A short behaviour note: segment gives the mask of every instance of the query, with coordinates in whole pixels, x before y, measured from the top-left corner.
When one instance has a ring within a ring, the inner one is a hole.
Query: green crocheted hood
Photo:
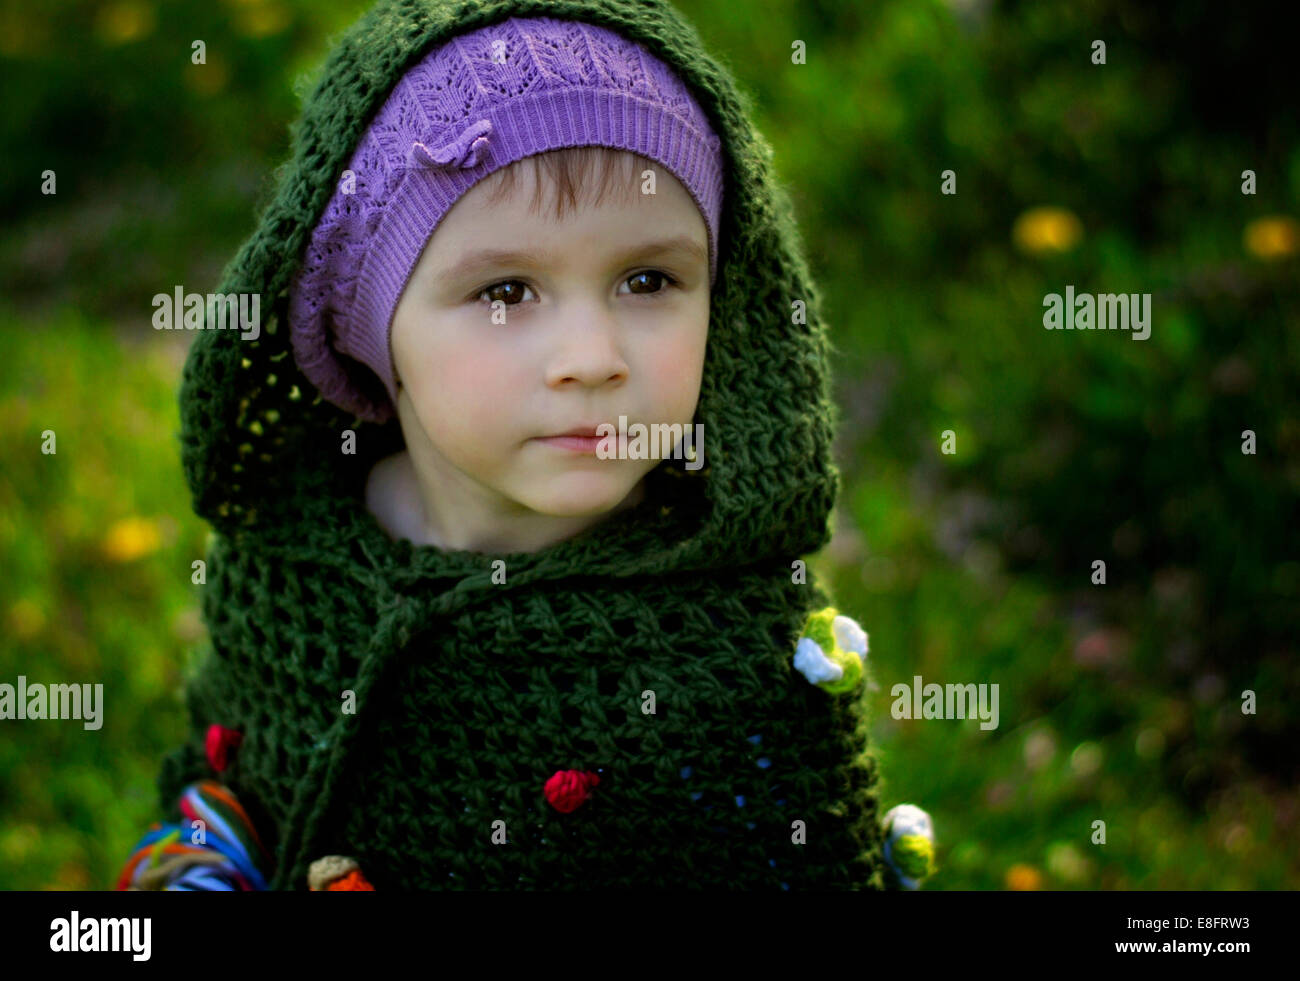
[[[371,462],[370,448],[390,450],[397,428],[382,435],[321,400],[293,363],[286,316],[289,285],[310,236],[356,143],[393,86],[428,50],[454,36],[515,15],[572,18],[606,26],[636,41],[670,65],[690,87],[725,145],[725,189],[717,282],[712,300],[708,347],[696,421],[705,427],[708,471],[685,472],[702,478],[695,522],[673,521],[633,540],[626,527],[610,528],[596,547],[580,546],[591,574],[612,574],[663,565],[724,565],[766,554],[796,555],[823,546],[837,485],[831,461],[832,415],[820,298],[806,267],[790,201],[772,172],[772,149],[750,125],[748,104],[725,70],[705,52],[695,31],[669,5],[658,2],[481,2],[460,4],[410,1],[378,4],[345,35],[324,66],[322,79],[293,128],[292,155],[259,226],[225,271],[219,292],[259,293],[264,314],[261,336],[250,343],[233,331],[200,331],[187,364],[182,395],[184,463],[198,513],[225,531],[254,527],[295,541],[314,534],[298,508],[304,469]],[[550,563],[550,555],[510,556],[511,571]],[[358,456],[340,454],[340,433],[350,427],[358,433]],[[478,556],[436,557],[462,572],[482,566]]]
[[[815,687],[789,668],[800,625],[829,599],[815,583],[792,580],[792,562],[824,545],[837,489],[825,327],[788,198],[773,172],[772,150],[751,124],[749,102],[681,15],[661,0],[399,0],[377,4],[339,40],[292,130],[292,151],[258,226],[224,272],[219,292],[261,294],[262,330],[255,341],[229,330],[200,330],[186,362],[181,395],[183,461],[196,512],[214,526],[202,607],[214,649],[187,691],[195,734],[169,761],[159,782],[165,800],[207,771],[201,734],[215,722],[245,733],[235,763],[222,775],[261,820],[279,855],[274,887],[302,889],[307,862],[331,850],[356,855],[376,886],[485,883],[557,885],[573,856],[543,854],[537,841],[602,842],[609,883],[647,846],[618,835],[647,833],[634,819],[649,802],[671,814],[685,793],[662,774],[691,772],[707,801],[730,792],[730,767],[754,769],[758,734],[787,745],[785,781],[767,788],[782,805],[798,799],[838,830],[801,852],[794,871],[754,844],[751,860],[775,881],[880,885],[881,844],[875,822],[875,770],[858,704]],[[293,362],[287,319],[288,290],[311,232],[369,121],[407,69],[448,38],[516,15],[579,19],[615,30],[667,62],[690,88],[723,142],[725,191],[706,357],[697,415],[707,439],[706,467],[694,472],[671,460],[654,470],[646,500],[569,540],[528,555],[451,552],[389,539],[363,505],[365,479],[374,462],[402,447],[399,423],[366,424],[321,399]],[[462,809],[517,807],[537,848],[495,879],[500,850],[469,860],[464,830],[428,815]],[[539,788],[554,770],[586,767],[606,773],[598,798],[558,829]],[[658,730],[645,729],[645,712],[592,719],[593,706],[650,689],[659,692]],[[789,822],[751,797],[749,823],[787,842]],[[425,864],[409,865],[412,834],[424,842]],[[355,694],[356,714],[339,713],[342,691]],[[356,433],[356,454],[341,453],[341,433]],[[507,582],[493,581],[495,559],[506,561]],[[663,862],[693,853],[678,840]]]

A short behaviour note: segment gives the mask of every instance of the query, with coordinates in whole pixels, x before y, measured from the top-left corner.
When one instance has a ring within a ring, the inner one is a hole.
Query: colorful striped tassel
[[[193,825],[155,823],[136,845],[118,880],[117,890],[206,891],[263,891],[268,888],[265,871],[271,864],[271,859],[246,813],[227,787],[212,781],[200,781],[186,786],[178,802],[181,813],[190,821],[202,821],[205,825],[203,844],[188,843],[182,839],[192,834]]]

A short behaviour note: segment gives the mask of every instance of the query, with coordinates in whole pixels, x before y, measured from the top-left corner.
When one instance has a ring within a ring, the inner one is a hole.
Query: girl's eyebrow
[[[505,265],[523,266],[540,268],[553,258],[554,252],[540,252],[517,249],[482,249],[468,254],[442,275],[449,279],[458,279],[472,275],[478,271]],[[685,235],[643,243],[613,258],[611,263],[623,263],[658,256],[669,256],[674,255],[704,263],[708,263],[708,255],[696,239]]]

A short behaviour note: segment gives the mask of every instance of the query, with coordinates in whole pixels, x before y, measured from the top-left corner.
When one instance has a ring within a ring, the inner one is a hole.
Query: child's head
[[[604,459],[549,438],[607,423],[691,423],[699,395],[709,318],[710,290],[707,227],[688,193],[671,174],[660,174],[655,196],[640,194],[641,171],[654,165],[625,152],[586,148],[527,158],[475,186],[446,214],[418,262],[394,312],[390,334],[402,430],[416,465],[467,475],[489,493],[541,514],[574,517],[608,512],[626,498],[658,460]]]
[[[605,513],[626,499],[657,460],[600,459],[542,438],[609,423],[690,423],[698,400],[717,257],[722,190],[721,144],[681,80],[646,50],[605,29],[571,21],[533,18],[504,21],[459,37],[430,53],[404,76],[368,128],[313,234],[290,300],[295,359],[326,398],[365,419],[383,422],[395,412],[422,483],[496,499],[492,506],[566,517]]]

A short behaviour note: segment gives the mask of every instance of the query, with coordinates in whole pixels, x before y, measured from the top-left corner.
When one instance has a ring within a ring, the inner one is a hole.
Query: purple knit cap
[[[397,392],[389,345],[391,319],[407,281],[434,230],[459,197],[485,177],[525,157],[554,149],[590,145],[633,151],[666,167],[691,194],[707,226],[711,287],[717,271],[717,231],[723,195],[721,144],[696,101],[669,67],[640,46],[607,29],[579,22],[544,18],[512,18],[452,39],[429,53],[398,82],[359,143],[313,234],[291,288],[289,318],[295,361],[326,399],[366,420],[382,422],[394,416]],[[370,367],[373,377],[354,362]]]

